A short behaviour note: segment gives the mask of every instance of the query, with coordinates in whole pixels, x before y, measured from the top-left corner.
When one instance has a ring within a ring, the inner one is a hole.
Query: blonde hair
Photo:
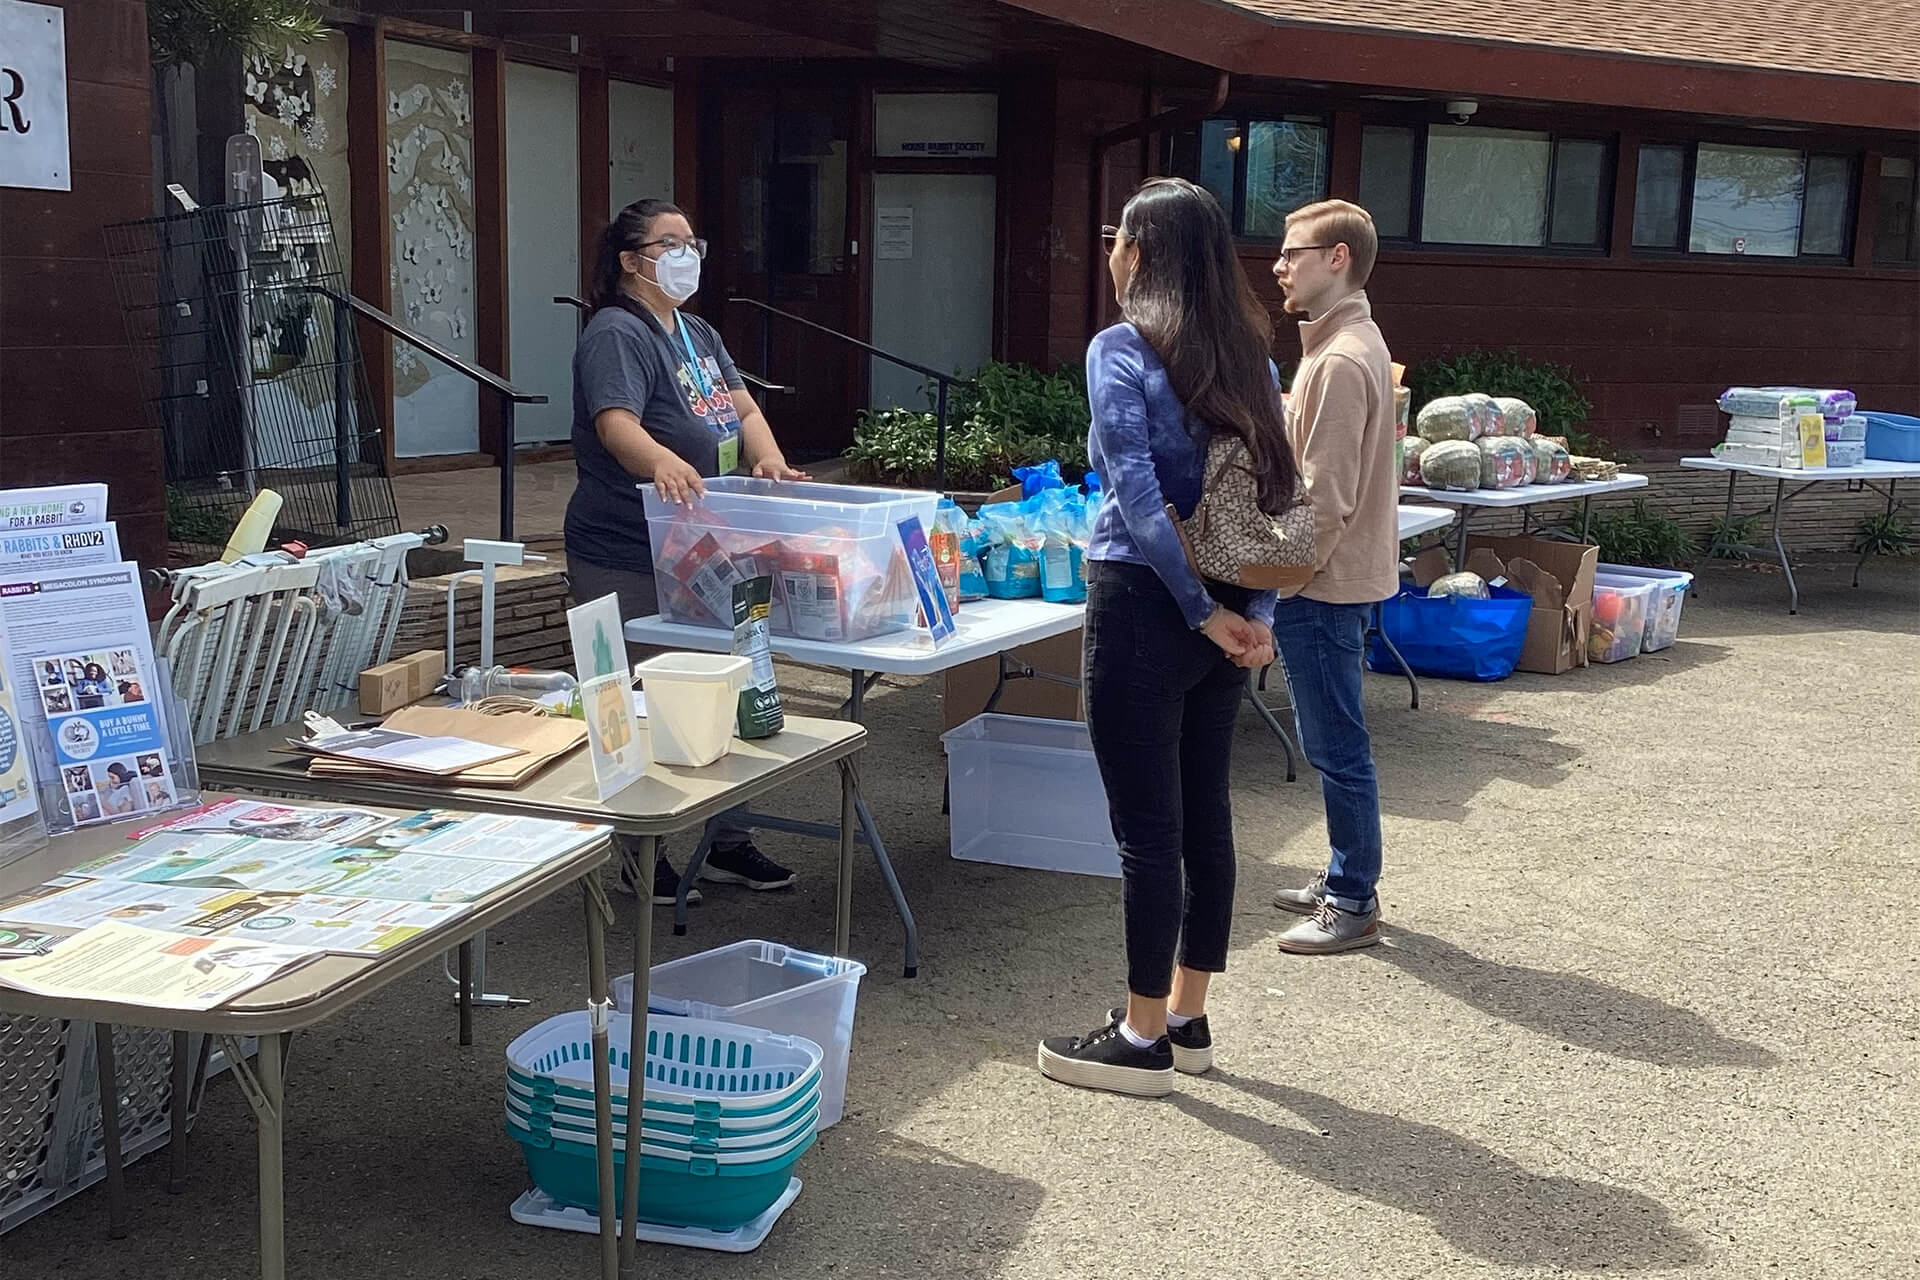
[[[1345,200],[1329,199],[1306,205],[1292,212],[1285,220],[1288,230],[1300,224],[1317,239],[1328,244],[1344,243],[1348,246],[1351,260],[1350,278],[1354,287],[1365,287],[1370,277],[1378,254],[1378,237],[1372,217],[1364,208]]]

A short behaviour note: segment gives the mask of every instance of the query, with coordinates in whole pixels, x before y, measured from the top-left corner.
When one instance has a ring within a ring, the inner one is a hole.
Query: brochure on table
[[[0,631],[0,867],[43,847],[47,831],[40,814],[28,742],[19,704],[15,696],[12,671],[8,663],[4,633]]]
[[[429,809],[400,819],[349,808],[307,809],[248,801],[232,801],[192,811],[166,827],[136,832],[137,841],[0,902],[0,947],[31,950],[64,945],[82,932],[109,921],[129,922],[191,936],[247,938],[351,954],[380,954],[470,910],[470,903],[543,864],[603,837],[608,829],[599,825]],[[317,838],[268,838],[250,831]]]
[[[641,709],[635,705],[632,681],[625,668],[625,648],[617,597],[610,594],[567,610],[568,622],[598,799],[603,801],[644,777],[646,765],[635,721]]]
[[[0,567],[0,635],[8,650],[15,705],[34,756],[43,817],[52,831],[177,808],[198,801],[188,748],[170,734],[168,682],[153,657],[137,563],[118,563],[22,573]]]
[[[319,950],[237,939],[198,937],[152,930],[113,920],[82,930],[42,955],[0,960],[0,982],[43,996],[84,1000],[105,1000],[167,1008],[206,1010],[303,965],[320,954]]]
[[[933,644],[937,648],[954,634],[955,628],[951,607],[939,578],[933,554],[918,517],[914,516],[898,523],[897,530],[913,579],[920,608],[920,616],[925,622]]]

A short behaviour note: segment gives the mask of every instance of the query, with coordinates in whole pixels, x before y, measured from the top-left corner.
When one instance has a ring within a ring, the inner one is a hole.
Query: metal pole
[[[843,760],[839,765],[841,790],[839,867],[837,879],[834,936],[834,956],[845,957],[849,954],[853,882],[854,833],[858,819],[856,808],[857,793],[855,775],[849,761]]]
[[[942,378],[937,380],[937,426],[936,449],[936,489],[943,492],[946,488],[946,464],[949,394],[949,380]]]
[[[503,541],[513,541],[515,498],[515,403],[503,395],[500,419],[501,444],[498,460],[500,471],[500,501],[499,538]]]
[[[336,508],[336,525],[343,532],[352,526],[351,457],[353,434],[350,412],[352,405],[351,369],[347,362],[349,313],[335,294],[326,293],[333,311],[334,409]]]

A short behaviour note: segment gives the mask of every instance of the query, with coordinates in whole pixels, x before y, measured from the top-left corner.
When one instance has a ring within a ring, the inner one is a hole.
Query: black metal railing
[[[936,438],[935,489],[944,491],[946,487],[946,449],[951,388],[958,386],[974,386],[974,379],[935,369],[905,358],[846,333],[748,297],[733,295],[726,300],[731,304],[747,305],[761,313],[761,341],[763,365],[770,347],[769,327],[771,319],[776,317],[828,336],[883,360],[932,380],[935,385]]]
[[[504,541],[513,540],[515,484],[515,406],[521,404],[545,404],[550,399],[546,394],[527,391],[430,340],[409,330],[390,314],[352,295],[319,289],[377,327],[439,361],[479,386],[492,391],[500,397],[499,446],[497,457],[499,472],[499,538]],[[345,309],[336,313],[345,316]]]
[[[754,390],[771,394],[792,395],[798,390],[795,386],[779,384],[738,367],[736,362],[736,370]],[[583,329],[593,309],[590,303],[580,297],[569,295],[555,295],[552,300],[555,305],[571,306],[580,312],[580,324]]]

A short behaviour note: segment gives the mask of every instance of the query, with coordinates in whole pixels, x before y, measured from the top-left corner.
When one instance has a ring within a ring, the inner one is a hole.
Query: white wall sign
[[[16,0],[0,0],[0,186],[71,191],[63,11],[59,8]]]
[[[912,206],[897,206],[876,208],[876,253],[879,260],[908,260],[914,257],[914,210]]]

